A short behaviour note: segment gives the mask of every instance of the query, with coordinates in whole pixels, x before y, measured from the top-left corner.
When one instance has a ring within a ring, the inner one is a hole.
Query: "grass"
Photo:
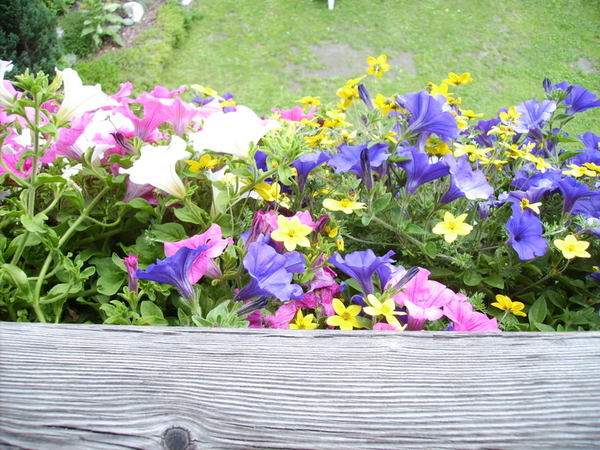
[[[335,91],[349,79],[361,76],[366,68],[365,57],[387,53],[393,68],[380,80],[369,77],[367,84],[373,95],[379,92],[388,95],[421,90],[430,80],[438,85],[448,72],[470,72],[476,81],[453,92],[463,98],[463,107],[485,114],[485,118],[494,117],[499,108],[510,106],[532,98],[543,98],[542,80],[547,77],[555,83],[565,81],[583,86],[600,95],[600,2],[596,0],[506,0],[500,3],[492,0],[464,0],[459,3],[436,0],[337,0],[334,11],[327,10],[327,0],[203,0],[194,2],[194,9],[203,18],[191,25],[187,39],[182,42],[162,72],[155,75],[157,83],[171,88],[196,83],[234,94],[238,102],[266,115],[272,106],[290,109],[298,98],[307,95],[320,95],[323,102],[333,104],[336,100]],[[571,133],[580,133],[590,130],[600,134],[600,108],[582,113],[570,126]]]

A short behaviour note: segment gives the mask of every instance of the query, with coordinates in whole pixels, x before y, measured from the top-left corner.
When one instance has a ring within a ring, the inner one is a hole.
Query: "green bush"
[[[57,22],[55,14],[46,7],[42,0],[3,0],[0,4],[0,49],[0,59],[13,61],[14,66],[13,71],[7,74],[7,78],[22,73],[26,68],[34,72],[41,71],[48,73],[53,73],[57,62],[62,53],[56,30]]]
[[[49,10],[58,15],[62,14],[68,11],[68,10],[75,2],[75,0],[42,0]]]
[[[92,37],[89,35],[85,36],[81,36],[84,26],[85,16],[78,10],[64,15],[60,20],[61,28],[65,31],[61,41],[62,43],[64,52],[68,54],[72,53],[81,58],[91,55],[94,51],[95,47]]]
[[[170,0],[159,9],[155,26],[147,30],[139,36],[133,47],[112,50],[96,58],[80,61],[75,67],[85,84],[93,84],[100,83],[106,92],[113,92],[118,90],[119,84],[128,81],[132,82],[135,90],[140,92],[151,89],[158,84],[158,77],[164,66],[171,58],[173,48],[177,47],[187,35],[187,29],[192,18],[190,11],[179,5],[177,1]]]

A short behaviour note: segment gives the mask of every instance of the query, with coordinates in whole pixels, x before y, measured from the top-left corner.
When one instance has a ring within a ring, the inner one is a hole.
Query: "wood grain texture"
[[[600,449],[600,333],[498,333],[480,334],[437,332],[368,332],[213,329],[0,323],[0,448],[45,450],[130,449],[307,449]],[[177,426],[189,431],[189,446],[185,436]],[[171,427],[168,443],[162,438]]]

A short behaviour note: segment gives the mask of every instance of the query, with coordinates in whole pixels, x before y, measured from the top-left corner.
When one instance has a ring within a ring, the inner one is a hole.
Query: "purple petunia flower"
[[[567,92],[569,88],[571,88],[569,93],[561,103],[569,107],[565,110],[566,114],[572,115],[576,113],[585,111],[592,108],[600,107],[600,99],[598,98],[592,93],[583,87],[578,85],[571,85],[566,81],[550,86],[554,90],[559,89]]]
[[[552,114],[556,109],[556,102],[551,100],[543,100],[540,104],[537,99],[533,99],[521,103],[515,107],[516,111],[522,115],[518,120],[515,130],[517,133],[538,132],[552,116]]]
[[[513,205],[513,215],[505,225],[509,234],[509,238],[506,243],[511,246],[517,253],[520,260],[529,260],[539,256],[543,256],[547,250],[547,241],[542,237],[543,229],[542,224],[539,218],[532,212],[528,210],[522,212],[519,205]]]
[[[330,158],[330,153],[323,151],[317,151],[303,155],[291,164],[297,171],[297,181],[300,194],[303,192],[309,173],[317,167],[327,162]]]
[[[441,204],[446,204],[460,197],[465,197],[471,200],[480,199],[488,200],[494,192],[493,187],[489,185],[484,173],[479,169],[473,170],[466,154],[457,159],[451,154],[443,156],[443,162],[448,166],[451,180],[450,188],[440,201]]]
[[[387,144],[382,143],[378,143],[368,147],[365,145],[351,146],[347,144],[343,144],[338,147],[339,153],[335,154],[328,162],[328,165],[334,167],[337,173],[343,173],[351,171],[355,173],[361,178],[363,178],[363,169],[361,163],[361,155],[362,151],[368,148],[370,163],[371,168],[377,168],[383,164],[389,157]]]
[[[293,299],[301,299],[303,294],[300,286],[292,283],[293,273],[302,273],[305,269],[305,264],[302,255],[295,251],[283,254],[279,254],[274,248],[260,240],[248,244],[248,252],[244,258],[243,263],[251,278],[250,283],[241,289],[235,296],[235,301],[244,301],[261,296],[273,297],[283,301]]]
[[[587,198],[595,195],[594,191],[590,191],[587,186],[578,182],[574,177],[567,177],[557,182],[557,186],[562,194],[564,199],[563,209],[563,213],[570,213],[578,199]]]
[[[394,253],[392,250],[382,257],[377,257],[371,249],[364,251],[358,251],[348,254],[343,259],[338,252],[331,256],[327,261],[332,264],[347,275],[355,279],[359,284],[364,294],[373,294],[374,290],[373,280],[373,276],[381,266],[395,261],[391,257]]]
[[[497,139],[496,134],[488,134],[488,132],[492,130],[492,128],[498,125],[502,121],[498,118],[494,118],[489,120],[480,120],[477,125],[473,126],[473,130],[477,130],[481,133],[474,137],[474,141],[481,147],[493,147]]]
[[[194,296],[194,290],[192,285],[189,280],[189,273],[194,263],[200,254],[209,249],[209,246],[204,245],[194,248],[182,247],[173,255],[162,260],[158,260],[156,264],[150,264],[146,270],[137,270],[134,276],[138,278],[145,279],[175,286],[183,296],[188,300]]]
[[[428,155],[420,151],[414,147],[397,153],[401,156],[405,156],[412,159],[396,163],[398,166],[405,170],[407,177],[406,191],[411,194],[415,192],[419,186],[435,179],[448,175],[449,169],[447,165],[442,162],[430,163]]]
[[[434,133],[442,137],[455,139],[459,133],[454,116],[449,112],[443,111],[442,104],[427,92],[423,90],[416,93],[408,93],[400,97],[397,101],[403,108],[409,111],[410,115],[408,119],[408,125],[406,133],[420,135],[426,133]]]

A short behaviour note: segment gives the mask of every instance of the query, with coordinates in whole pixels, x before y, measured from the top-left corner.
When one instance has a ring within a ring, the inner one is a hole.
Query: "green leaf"
[[[482,276],[478,273],[475,271],[466,271],[463,275],[463,282],[468,286],[477,286],[482,280]]]
[[[152,226],[151,231],[157,241],[164,242],[175,242],[187,238],[187,236],[184,228],[181,224],[169,222],[164,224],[157,224]]]
[[[64,177],[56,175],[53,175],[45,173],[39,173],[36,179],[35,186],[39,186],[45,184],[51,184],[56,183],[61,184],[65,184],[67,181]]]
[[[392,195],[390,192],[387,193],[381,197],[377,198],[372,204],[372,212],[375,213],[379,212],[383,210],[389,205]]]
[[[556,331],[552,326],[537,322],[533,322],[532,325],[536,327],[539,331],[546,332],[554,332]]]
[[[156,215],[156,207],[152,205],[145,199],[139,197],[133,199],[127,203],[123,202],[119,202],[115,203],[115,206],[127,206],[132,208],[145,211],[153,215]]]
[[[435,243],[431,241],[425,244],[424,250],[427,256],[433,259],[437,256],[437,247]]]
[[[27,298],[31,298],[31,290],[30,285],[25,272],[20,268],[14,265],[10,264],[2,264],[0,267],[1,271],[0,280],[3,280],[9,283],[13,286],[17,288],[19,295]]]
[[[162,310],[154,303],[150,301],[142,301],[140,305],[140,311],[142,316],[156,316],[162,318],[164,317],[163,314]]]
[[[425,230],[419,226],[415,224],[409,224],[404,231],[404,233],[409,234],[425,234]]]
[[[533,323],[537,322],[539,323],[543,323],[546,317],[547,313],[547,307],[546,302],[544,297],[539,297],[533,304],[529,309],[528,314],[529,322],[533,324]]]
[[[493,287],[495,287],[499,289],[503,289],[504,287],[504,279],[498,275],[492,275],[492,276],[484,278],[483,281],[487,284]]]
[[[181,221],[200,225],[205,226],[207,221],[209,218],[208,214],[201,208],[196,205],[192,204],[183,207],[175,209],[174,212],[175,216]]]
[[[33,233],[43,234],[47,232],[49,228],[45,225],[45,221],[49,218],[45,214],[40,213],[35,216],[31,218],[25,214],[21,215],[20,220],[25,229]]]
[[[227,191],[223,190],[224,191],[220,191],[214,199],[214,203],[215,207],[220,214],[225,214],[231,202],[231,197]]]
[[[371,215],[363,215],[361,218],[361,222],[363,226],[367,226],[369,225],[373,218],[373,216]]]

